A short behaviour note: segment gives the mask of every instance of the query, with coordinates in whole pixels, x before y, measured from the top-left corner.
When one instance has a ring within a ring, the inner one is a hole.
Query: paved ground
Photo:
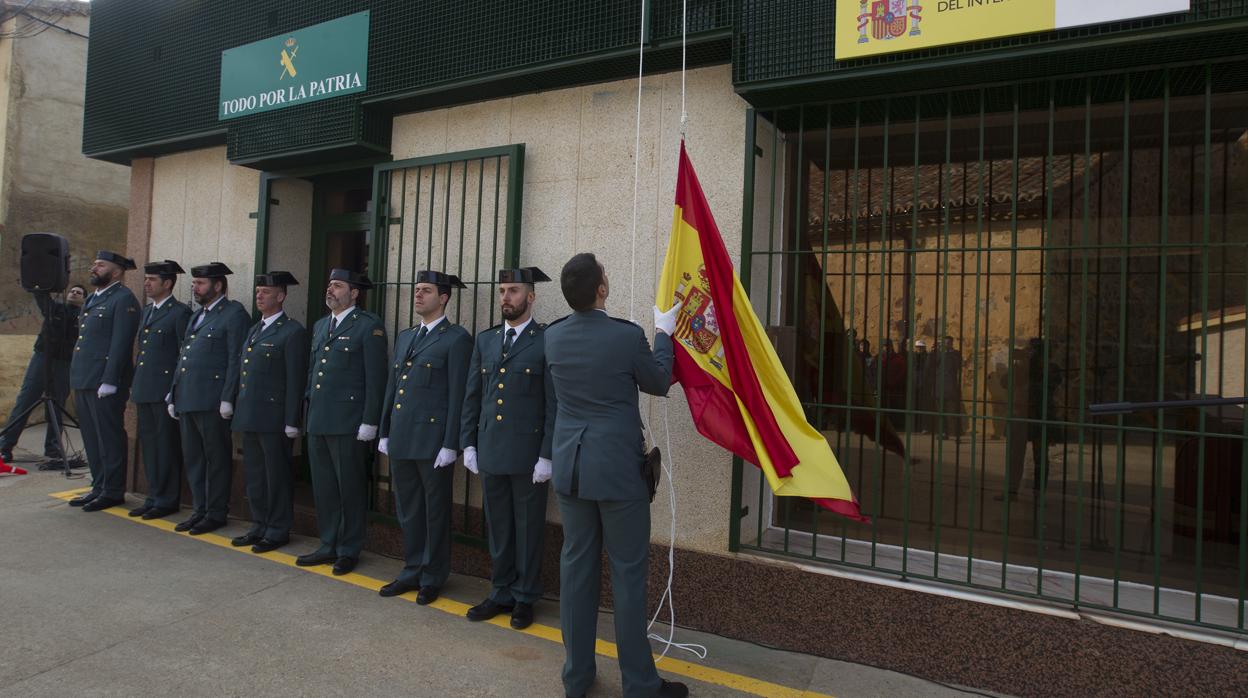
[[[311,541],[299,540],[284,550],[260,556],[230,548],[228,539],[244,530],[242,522],[200,539],[172,532],[169,522],[140,523],[126,517],[124,508],[85,514],[52,495],[87,485],[85,480],[66,480],[60,473],[34,473],[0,480],[0,696],[128,695],[229,696],[272,695],[561,696],[559,670],[562,660],[555,603],[539,603],[537,623],[527,632],[511,631],[504,616],[494,624],[472,624],[461,615],[486,592],[483,579],[453,577],[445,597],[430,607],[417,607],[413,596],[381,600],[374,591],[402,566],[395,560],[366,554],[355,574],[334,579],[323,566],[311,572],[293,566],[293,555],[313,549]],[[678,631],[678,640],[706,644],[710,654],[704,662],[682,652],[660,664],[662,674],[688,682],[694,695],[839,696],[964,695],[949,688],[893,672],[779,651],[689,631]],[[600,621],[599,679],[592,696],[621,695],[610,639],[610,616]],[[41,434],[27,432],[22,445],[36,445]]]

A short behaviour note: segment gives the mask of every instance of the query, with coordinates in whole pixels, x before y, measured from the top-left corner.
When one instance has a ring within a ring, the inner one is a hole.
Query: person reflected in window
[[[933,390],[933,405],[935,410],[940,413],[936,426],[940,438],[960,438],[962,434],[962,404],[961,392],[963,357],[954,345],[954,337],[945,335],[942,345],[934,357],[936,367]]]
[[[895,429],[904,430],[905,421],[903,411],[905,407],[905,391],[907,371],[905,354],[895,351],[892,339],[885,338],[879,359],[880,369],[883,375],[883,405],[889,412],[889,418]]]
[[[1024,457],[1029,445],[1032,454],[1033,466],[1033,484],[1037,495],[1048,475],[1048,446],[1059,436],[1055,427],[1046,427],[1045,422],[1054,412],[1054,403],[1056,392],[1062,381],[1062,374],[1059,366],[1052,362],[1045,363],[1045,342],[1041,338],[1035,337],[1030,339],[1021,361],[1025,364],[1016,375],[1015,389],[1019,390],[1022,370],[1026,371],[1027,380],[1026,387],[1024,422],[1017,423],[1010,431],[1011,437],[1021,439],[1019,443],[1010,445],[1010,489],[1011,499],[1017,497],[1021,484],[1024,466]],[[1020,404],[1024,404],[1022,400],[1015,400]]]

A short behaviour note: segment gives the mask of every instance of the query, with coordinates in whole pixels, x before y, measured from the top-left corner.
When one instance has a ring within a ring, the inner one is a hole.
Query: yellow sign
[[[836,59],[841,60],[1072,27],[1110,22],[1153,15],[1189,11],[1191,0],[836,0]]]

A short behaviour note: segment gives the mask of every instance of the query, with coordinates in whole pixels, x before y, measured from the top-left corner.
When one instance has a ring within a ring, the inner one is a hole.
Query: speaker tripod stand
[[[44,407],[48,423],[47,427],[55,432],[58,456],[47,460],[40,466],[39,470],[61,470],[66,478],[73,477],[72,461],[67,454],[65,434],[66,425],[79,428],[78,422],[49,393],[46,383],[42,396],[19,415],[14,415],[11,420],[13,424],[22,423],[40,406]],[[0,436],[6,436],[12,427],[7,427],[0,431]],[[45,367],[45,377],[49,377],[50,370]]]
[[[52,357],[54,346],[53,330],[63,330],[59,327],[54,328],[53,316],[55,311],[54,301],[47,294],[36,294],[36,298],[44,317],[40,333],[40,345],[42,349],[42,383],[41,396],[20,413],[13,415],[9,421],[9,425],[0,430],[0,440],[7,436],[19,424],[24,426],[35,409],[43,406],[48,423],[46,428],[52,430],[56,434],[57,457],[51,458],[40,466],[40,470],[61,470],[66,478],[75,477],[72,473],[72,462],[67,453],[65,433],[66,424],[79,428],[77,421],[53,395],[54,384],[53,363],[56,359]]]

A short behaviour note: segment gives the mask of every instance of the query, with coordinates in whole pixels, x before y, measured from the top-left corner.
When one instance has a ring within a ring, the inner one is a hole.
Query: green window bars
[[[731,547],[797,557],[989,591],[1242,633],[1248,553],[1248,425],[1243,406],[1176,407],[1102,416],[1088,410],[1094,404],[1244,396],[1248,242],[1248,63],[1241,60],[803,105],[748,114],[742,276],[814,423],[829,439],[873,524],[846,522],[798,500],[772,499],[751,466],[735,468]]]

